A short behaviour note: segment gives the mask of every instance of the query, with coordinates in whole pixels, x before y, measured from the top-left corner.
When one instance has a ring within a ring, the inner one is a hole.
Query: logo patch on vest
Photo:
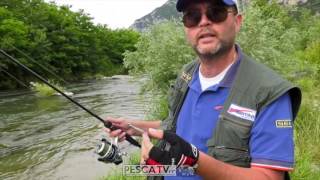
[[[182,72],[181,77],[184,81],[188,83],[192,78],[193,77],[189,74],[185,72]]]
[[[239,105],[232,104],[231,105],[228,110],[227,112],[230,114],[240,118],[243,119],[251,121],[255,121],[256,111],[248,108],[237,106]]]
[[[276,120],[276,127],[279,128],[292,128],[292,121],[290,120]]]

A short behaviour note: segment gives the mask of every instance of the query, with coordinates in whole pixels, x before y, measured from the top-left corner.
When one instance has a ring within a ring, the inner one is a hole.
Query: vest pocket
[[[243,167],[250,167],[251,157],[250,159],[249,144],[250,133],[252,122],[235,117],[231,116],[226,116],[220,115],[218,123],[213,136],[207,143],[208,147],[208,154],[212,156],[218,160],[238,166]]]

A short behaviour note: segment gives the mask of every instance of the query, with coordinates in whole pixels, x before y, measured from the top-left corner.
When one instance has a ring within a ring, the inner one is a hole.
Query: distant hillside
[[[138,31],[142,31],[152,25],[163,20],[176,19],[179,17],[179,13],[177,12],[175,8],[176,2],[178,0],[168,0],[164,5],[160,7],[155,9],[155,10],[141,18],[136,20],[131,26],[131,28],[137,29]],[[315,11],[320,12],[320,0],[279,0],[280,3],[293,5],[291,4],[298,4],[302,6],[306,7]],[[240,2],[241,6],[246,6],[244,5],[250,1],[251,0],[237,0]]]
[[[175,8],[176,0],[168,0],[164,5],[158,8],[157,8],[153,11],[145,16],[141,18],[136,20],[132,26],[130,27],[141,31],[142,30],[160,21],[172,19],[177,19],[179,15]]]

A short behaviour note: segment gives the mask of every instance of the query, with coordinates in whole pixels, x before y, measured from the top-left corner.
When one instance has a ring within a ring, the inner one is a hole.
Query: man
[[[241,27],[242,17],[238,12],[237,2],[233,0],[178,0],[176,8],[179,12],[183,12],[183,21],[185,28],[186,37],[198,56],[197,60],[185,66],[175,85],[172,90],[169,104],[170,110],[168,118],[164,121],[141,121],[107,118],[115,126],[120,128],[111,132],[107,129],[111,137],[119,136],[120,140],[124,140],[126,132],[130,135],[142,135],[133,129],[129,128],[128,123],[147,130],[143,135],[141,158],[143,163],[150,165],[169,164],[173,162],[179,166],[189,166],[194,168],[197,176],[183,177],[165,177],[165,179],[242,179],[281,179],[288,178],[287,172],[293,170],[294,160],[293,121],[298,111],[301,100],[301,93],[299,88],[295,87],[268,68],[252,60],[243,53],[239,46],[235,44],[235,38]],[[149,137],[161,139],[161,146],[154,146],[150,141]],[[161,128],[167,131],[154,130]]]

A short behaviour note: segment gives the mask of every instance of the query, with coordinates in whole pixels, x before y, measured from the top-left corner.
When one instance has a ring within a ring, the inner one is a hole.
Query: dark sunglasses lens
[[[225,21],[228,15],[228,12],[226,8],[222,7],[210,7],[212,8],[208,8],[207,12],[206,16],[207,14],[208,19],[215,23],[217,23]]]
[[[197,26],[200,21],[201,21],[201,17],[202,15],[200,11],[190,11],[183,15],[183,20],[184,26],[189,28],[192,27]]]
[[[215,23],[217,23],[225,21],[228,15],[228,12],[226,8],[222,7],[209,7],[207,10],[207,11],[206,15],[209,20]],[[183,20],[184,26],[189,28],[197,26],[201,20],[202,16],[202,15],[200,11],[192,11],[185,13],[183,16]]]

